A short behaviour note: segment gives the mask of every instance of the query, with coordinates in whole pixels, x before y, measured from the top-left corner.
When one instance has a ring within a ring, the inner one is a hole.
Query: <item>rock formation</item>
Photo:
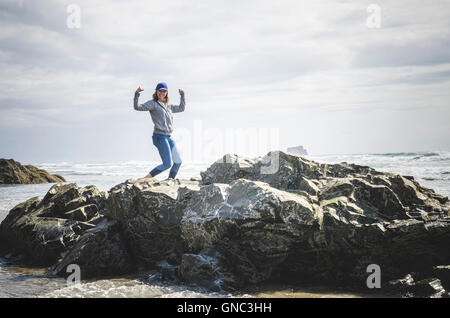
[[[33,198],[15,207],[0,226],[0,242],[6,242],[2,251],[22,255],[25,260],[51,266],[51,274],[66,275],[65,267],[72,262],[81,266],[82,278],[116,275],[139,269],[157,269],[159,278],[200,285],[216,291],[237,289],[274,278],[299,284],[318,283],[366,290],[367,269],[370,264],[379,265],[382,275],[382,291],[394,291],[403,295],[443,297],[448,295],[450,252],[448,245],[450,237],[450,206],[448,198],[418,184],[413,177],[378,171],[369,167],[344,163],[329,165],[312,161],[299,156],[280,151],[272,151],[262,158],[243,158],[233,154],[225,155],[200,174],[202,179],[157,181],[148,179],[128,180],[112,188],[106,193],[101,193],[93,186],[80,188],[75,185],[54,185],[43,199]]]
[[[0,250],[9,251],[21,256],[23,262],[28,264],[48,266],[55,263],[62,253],[70,249],[73,245],[87,229],[94,228],[106,212],[104,209],[106,194],[100,191],[94,186],[80,188],[73,183],[64,185],[59,183],[50,188],[44,198],[34,197],[14,207],[0,225]]]
[[[292,154],[301,155],[308,155],[308,153],[306,149],[302,146],[298,146],[294,147],[288,147],[286,151],[287,152]]]
[[[18,162],[11,159],[0,159],[0,184],[27,184],[48,183],[52,183],[65,182],[66,180],[61,176],[55,174],[51,175],[46,171],[42,169],[39,169],[31,165],[22,165]]]

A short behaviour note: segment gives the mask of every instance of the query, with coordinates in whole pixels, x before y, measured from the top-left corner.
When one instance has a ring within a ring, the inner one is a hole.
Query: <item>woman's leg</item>
[[[168,140],[169,138],[168,136],[160,135],[152,135],[153,143],[157,148],[159,152],[160,156],[162,160],[162,164],[157,166],[151,172],[150,170],[150,175],[153,177],[166,170],[170,168],[172,159],[171,150],[170,145]]]
[[[181,157],[179,153],[178,149],[175,143],[172,138],[169,137],[168,139],[169,145],[171,149],[172,158],[174,163],[169,173],[169,178],[173,178],[174,179],[177,174],[182,162]]]

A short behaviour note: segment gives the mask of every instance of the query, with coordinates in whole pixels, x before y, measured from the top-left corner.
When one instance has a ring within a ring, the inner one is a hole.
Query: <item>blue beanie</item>
[[[167,84],[165,82],[162,82],[158,83],[156,87],[156,91],[163,90],[168,90]]]

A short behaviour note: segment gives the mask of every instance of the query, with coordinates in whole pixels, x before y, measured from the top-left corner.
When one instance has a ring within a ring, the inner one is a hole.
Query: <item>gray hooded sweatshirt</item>
[[[173,113],[182,112],[185,110],[185,99],[184,94],[181,95],[180,100],[180,105],[173,105],[171,104],[167,105],[161,102],[153,100],[154,99],[148,101],[143,104],[138,104],[140,93],[135,92],[134,101],[134,109],[140,111],[149,111],[153,121],[154,125],[154,131],[152,132],[170,136],[173,131]]]

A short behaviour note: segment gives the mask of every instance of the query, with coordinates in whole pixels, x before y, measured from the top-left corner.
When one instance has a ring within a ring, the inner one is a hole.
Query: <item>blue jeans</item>
[[[150,171],[150,175],[154,177],[155,176],[171,167],[169,174],[169,178],[175,178],[181,165],[182,161],[177,148],[173,139],[169,136],[157,133],[153,133],[152,137],[153,143],[157,148],[163,162],[161,165],[159,165]],[[173,165],[171,164],[173,160]]]

